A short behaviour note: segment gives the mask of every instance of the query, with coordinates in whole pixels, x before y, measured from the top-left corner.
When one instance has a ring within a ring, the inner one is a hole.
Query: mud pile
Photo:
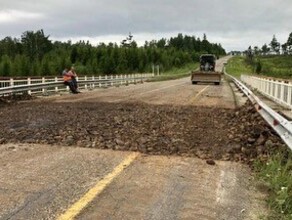
[[[249,162],[258,157],[266,158],[270,148],[277,148],[281,143],[278,137],[253,109],[253,107],[247,104],[242,108],[234,110],[215,108],[208,108],[189,106],[151,105],[140,103],[55,103],[45,102],[21,103],[15,106],[7,106],[0,109],[1,127],[0,143],[13,142],[49,144],[65,146],[72,146],[107,149],[139,151],[143,153],[159,155],[170,155],[195,156],[204,159],[216,159]]]
[[[0,107],[3,106],[11,104],[14,104],[18,102],[19,101],[30,100],[35,99],[35,98],[27,93],[23,93],[25,94],[17,94],[2,96],[0,96]]]
[[[243,161],[248,163],[252,162],[256,158],[257,158],[263,161],[267,160],[270,154],[274,154],[276,150],[285,151],[287,150],[287,147],[275,131],[268,125],[251,104],[252,103],[248,102],[243,106],[235,110],[229,117],[228,128],[228,136],[230,140],[227,151],[226,157],[233,157],[233,160],[239,161],[237,160]]]

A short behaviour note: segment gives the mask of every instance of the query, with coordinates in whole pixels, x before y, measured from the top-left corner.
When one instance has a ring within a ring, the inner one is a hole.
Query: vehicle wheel
[[[197,84],[197,82],[196,81],[192,81],[192,84]]]
[[[215,82],[215,85],[220,85],[220,82]]]

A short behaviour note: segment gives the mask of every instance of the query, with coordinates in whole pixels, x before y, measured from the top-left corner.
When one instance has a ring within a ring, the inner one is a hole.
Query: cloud
[[[43,14],[39,13],[23,11],[11,9],[12,10],[4,10],[0,11],[0,24],[12,24],[18,22],[23,22],[28,20],[32,20],[39,19],[44,17]]]
[[[285,41],[291,31],[292,9],[292,0],[247,0],[243,1],[225,0],[149,0],[145,1],[139,0],[121,0],[117,1],[111,0],[44,0],[40,1],[30,0],[23,1],[13,0],[1,0],[0,23],[0,38],[13,35],[20,36],[24,31],[42,29],[54,39],[89,39],[95,42],[102,41],[106,42],[110,39],[118,39],[125,36],[131,31],[136,41],[148,41],[162,37],[174,36],[180,33],[202,37],[204,32],[212,42],[221,43],[227,50],[236,49],[244,49],[251,45],[269,43],[275,33],[281,43]],[[13,12],[13,16],[7,14],[7,10]]]

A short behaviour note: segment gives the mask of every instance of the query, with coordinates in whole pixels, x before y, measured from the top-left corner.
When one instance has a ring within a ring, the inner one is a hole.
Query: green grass
[[[245,59],[245,57],[239,56],[233,56],[228,62],[226,66],[226,72],[231,75],[237,78],[239,78],[241,74],[251,74],[253,73],[253,69],[250,65],[246,64]]]
[[[161,72],[159,76],[155,76],[155,77],[147,81],[161,81],[168,80],[177,79],[185,77],[190,76],[191,71],[196,69],[199,67],[199,63],[191,63],[179,68],[172,68],[172,69],[165,72]]]
[[[267,76],[275,77],[280,78],[291,78],[292,74],[292,56],[284,55],[275,55],[271,56],[259,56],[258,58],[260,61],[262,65],[262,69],[261,74]]]
[[[254,57],[254,64],[250,63],[246,63],[245,56],[236,56],[231,58],[228,62],[226,69],[227,73],[228,73],[238,78],[242,74],[256,74],[255,71],[255,64],[256,62],[260,62],[262,67],[260,72],[259,75],[261,75],[271,77],[287,79],[292,77],[292,56],[284,55],[271,55],[269,56],[260,56]]]
[[[292,155],[291,150],[287,149],[280,152],[278,152],[272,155],[270,159],[266,163],[260,162],[255,162],[254,166],[258,177],[259,181],[267,187],[269,194],[267,202],[269,207],[271,211],[266,219],[271,220],[277,219],[278,220],[292,220]]]

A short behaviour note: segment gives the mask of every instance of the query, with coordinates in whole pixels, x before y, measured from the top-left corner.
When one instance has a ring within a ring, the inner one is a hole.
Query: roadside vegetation
[[[255,46],[252,48],[250,45],[247,50],[243,52],[235,51],[230,52],[233,54],[239,54],[244,55],[239,57],[237,56],[231,59],[228,65],[228,71],[238,77],[242,74],[253,74],[261,76],[271,77],[276,78],[290,79],[292,75],[292,31],[288,37],[286,42],[282,44],[278,41],[274,34],[271,41],[269,44],[265,44],[261,47]]]
[[[189,63],[184,66],[185,67],[177,68],[172,68],[172,69],[165,72],[160,73],[159,75],[156,75],[156,77],[149,80],[147,81],[160,81],[176,79],[184,77],[186,77],[190,76],[192,71],[196,70],[199,66],[199,63],[197,62],[193,62],[195,63]]]
[[[257,59],[261,64],[261,70],[259,74],[271,77],[279,78],[283,78],[288,79],[286,78],[291,78],[292,74],[292,56],[290,55],[270,55],[268,56],[258,56]]]
[[[292,220],[292,152],[287,146],[286,148],[277,150],[276,152],[270,152],[268,160],[265,162],[259,161],[255,161],[253,165],[255,172],[258,181],[267,188],[268,196],[267,203],[270,209],[268,220]],[[271,76],[279,78],[281,77],[288,76],[290,65],[292,62],[291,56],[282,56],[278,55],[276,56],[264,56],[260,58],[261,60],[262,69],[261,74],[267,76]],[[256,74],[256,65],[248,61],[246,57],[242,56],[235,56],[229,60],[226,69],[227,73],[239,78],[241,74]],[[282,75],[278,73],[283,73]]]
[[[199,60],[199,56],[203,53],[211,53],[218,56],[225,55],[225,51],[220,44],[209,42],[205,34],[202,39],[197,37],[180,34],[169,39],[164,38],[157,40],[146,41],[143,46],[138,46],[131,34],[123,40],[121,39],[121,44],[114,43],[93,45],[88,42],[80,41],[76,43],[69,41],[66,42],[52,41],[48,38],[51,36],[45,34],[42,29],[37,31],[27,31],[22,34],[20,39],[10,37],[6,37],[0,41],[0,76],[39,76],[60,75],[65,67],[69,67],[74,65],[76,70],[79,75],[93,75],[133,73],[139,73],[152,72],[152,67],[159,65],[160,71],[166,73],[175,72],[179,69],[183,69],[187,66]]]
[[[284,55],[271,55],[267,56],[257,56],[253,62],[247,61],[246,56],[235,56],[230,59],[226,68],[226,71],[236,77],[239,78],[241,74],[255,74],[253,75],[272,77],[276,78],[291,79],[292,75],[292,56]]]
[[[289,149],[284,150],[272,153],[270,157],[266,163],[261,162],[257,161],[254,165],[257,177],[260,183],[267,187],[269,196],[267,202],[271,210],[268,217],[268,220],[275,220],[273,219],[282,220],[292,220],[292,155]]]
[[[251,74],[253,73],[253,69],[252,66],[247,63],[246,62],[245,57],[241,56],[234,56],[229,60],[227,66],[226,64],[226,69],[227,73],[233,75],[234,77],[239,78],[241,74]]]

